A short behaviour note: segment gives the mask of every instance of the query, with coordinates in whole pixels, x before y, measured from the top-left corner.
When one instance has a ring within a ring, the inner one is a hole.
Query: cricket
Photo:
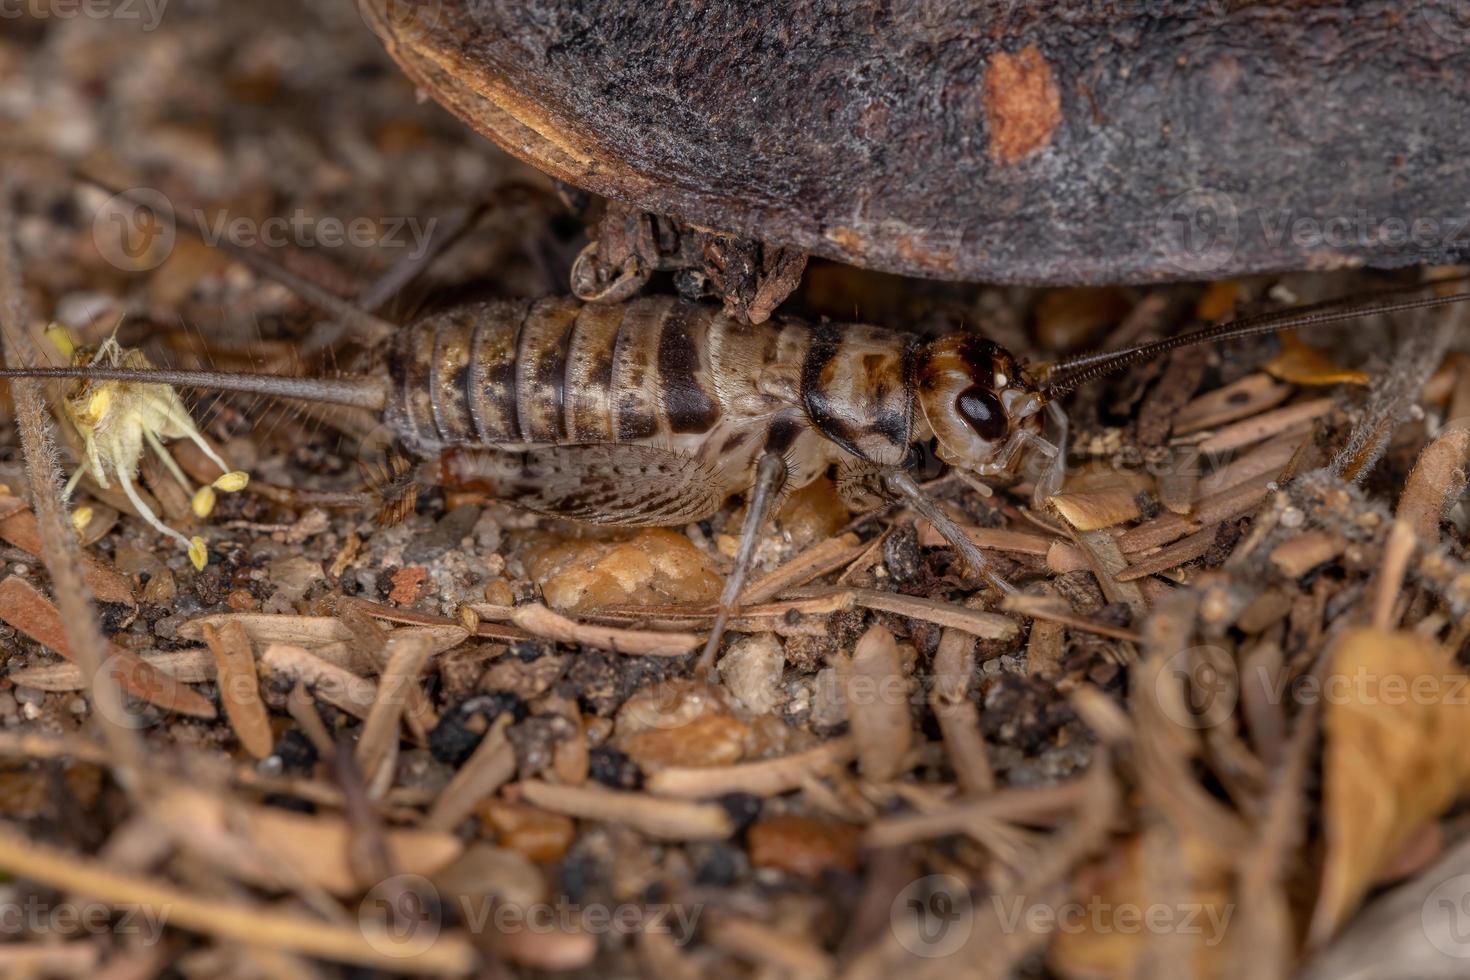
[[[183,437],[198,442],[227,473],[196,496],[196,513],[208,514],[210,492],[242,489],[248,479],[208,449],[170,386],[269,395],[378,412],[408,455],[421,462],[414,477],[422,484],[484,491],[537,513],[609,526],[676,526],[709,518],[734,494],[747,494],[747,508],[739,546],[699,668],[709,670],[748,574],[760,532],[785,497],[831,471],[847,503],[862,510],[884,500],[904,502],[929,521],[974,572],[1002,594],[1016,593],[959,526],[921,491],[911,472],[926,443],[945,464],[982,481],[1014,477],[1027,461],[1037,468],[1032,501],[1039,507],[1060,490],[1065,476],[1068,424],[1061,398],[1078,385],[1183,347],[1454,304],[1470,298],[1463,293],[1406,299],[1351,296],[1225,323],[1132,348],[1079,355],[1034,371],[981,333],[954,334],[930,340],[860,324],[811,324],[788,318],[749,325],[710,306],[670,297],[642,297],[607,306],[558,297],[451,309],[397,329],[385,354],[386,376],[315,378],[152,368],[111,342],[70,367],[8,368],[0,376],[70,379],[82,386],[65,400],[67,416],[87,440],[87,471],[103,479],[110,470],[134,502],[133,475],[145,441],[189,487],[160,440]],[[186,539],[142,508],[150,525],[179,541],[202,568],[203,541]],[[1454,283],[1450,279],[1384,290],[1391,294]]]

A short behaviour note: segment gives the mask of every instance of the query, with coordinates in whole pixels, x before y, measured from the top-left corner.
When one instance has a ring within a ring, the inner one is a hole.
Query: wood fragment
[[[942,634],[934,660],[933,707],[953,769],[965,795],[978,796],[995,790],[995,778],[981,731],[978,708],[969,695],[969,685],[974,675],[976,642],[973,636],[957,630],[947,630]]]
[[[258,645],[283,644],[313,649],[336,643],[348,643],[356,638],[340,618],[333,616],[274,615],[261,613],[223,613],[199,617],[179,626],[179,635],[184,638],[199,641],[203,639],[203,629],[206,624],[218,628],[231,621],[240,622],[253,642]],[[429,638],[434,656],[464,643],[469,634],[458,622],[446,621],[411,627]]]
[[[1466,486],[1465,467],[1470,460],[1470,427],[1458,426],[1444,432],[1423,450],[1410,473],[1398,502],[1397,518],[1407,523],[1418,539],[1432,546],[1440,541],[1440,524],[1449,506],[1463,494]]]
[[[135,602],[131,583],[107,564],[88,554],[81,554],[81,566],[83,578],[97,600],[105,602],[131,604]],[[39,558],[42,552],[41,535],[35,514],[29,510],[20,510],[0,519],[0,537],[13,546]],[[16,498],[0,498],[0,504],[7,504]]]
[[[378,685],[371,679],[354,673],[320,657],[303,648],[274,642],[261,654],[260,663],[267,671],[307,685],[316,697],[360,719],[366,719],[378,697]]]
[[[1335,400],[1331,398],[1320,398],[1263,413],[1226,427],[1200,442],[1198,448],[1203,453],[1220,453],[1232,451],[1280,434],[1307,422],[1311,422],[1329,413],[1335,404]]]
[[[1231,460],[1224,466],[1201,479],[1198,488],[1199,498],[1207,498],[1246,482],[1262,477],[1277,478],[1290,463],[1310,431],[1310,427],[1298,427],[1257,445],[1243,455]]]
[[[931,623],[942,627],[958,629],[986,640],[1009,641],[1019,637],[1020,627],[1016,621],[1006,616],[970,609],[959,605],[926,598],[862,589],[849,590],[857,606],[888,612]]]
[[[164,674],[183,684],[198,684],[214,682],[218,676],[213,656],[206,646],[166,652],[139,650],[141,659]],[[56,663],[10,670],[5,676],[15,685],[51,692],[67,692],[85,690],[87,685],[80,666],[69,661],[60,661]]]
[[[536,807],[563,815],[624,825],[655,839],[688,841],[728,839],[736,828],[725,809],[721,805],[656,797],[643,793],[623,792],[591,786],[568,787],[532,780],[514,784],[520,796]]]
[[[1277,383],[1266,373],[1253,373],[1225,386],[1205,393],[1195,398],[1181,409],[1174,420],[1173,433],[1176,438],[1260,414],[1286,400],[1293,392],[1291,385]]]
[[[843,687],[843,702],[857,752],[860,773],[870,781],[880,783],[891,781],[899,775],[913,738],[908,679],[903,674],[896,641],[886,628],[874,625],[863,635],[852,654],[837,661],[837,671]]]
[[[423,824],[428,830],[452,831],[473,812],[475,807],[514,777],[516,769],[515,752],[504,734],[512,719],[511,715],[502,715],[492,726],[470,757],[458,770],[449,784],[437,798]]]
[[[1135,616],[1141,616],[1147,611],[1147,604],[1137,584],[1117,577],[1129,568],[1117,541],[1108,531],[1080,531],[1074,536],[1077,543],[1090,558],[1092,569],[1109,601],[1123,603],[1129,606]]]
[[[1270,479],[1260,478],[1239,485],[1207,498],[1198,504],[1193,515],[1187,519],[1174,514],[1166,514],[1125,531],[1116,541],[1124,554],[1134,554],[1166,545],[1198,530],[1202,527],[1238,518],[1254,510],[1267,496]]]
[[[576,623],[538,603],[517,607],[512,617],[515,624],[533,635],[563,643],[584,645],[624,654],[674,657],[686,654],[701,646],[702,640],[695,634],[624,629]]]
[[[200,859],[242,880],[263,887],[279,887],[299,880],[337,897],[358,895],[365,886],[348,856],[355,832],[349,817],[339,813],[298,814],[278,807],[253,805],[222,795],[179,785],[169,788],[161,798],[157,819],[169,828],[178,844]],[[383,833],[390,864],[400,873],[432,876],[450,866],[463,852],[464,846],[454,834],[418,828],[390,828]]]
[[[1121,582],[1133,581],[1174,569],[1203,557],[1213,545],[1218,535],[1220,524],[1215,524],[1204,528],[1131,565],[1115,577]]]
[[[707,799],[738,792],[763,797],[775,796],[798,789],[808,780],[845,767],[856,755],[856,746],[851,736],[838,736],[808,750],[782,757],[726,766],[691,767],[667,767],[646,775],[645,788],[654,795],[690,799]]]
[[[1135,631],[1097,622],[1075,614],[1061,597],[1018,595],[1006,597],[1003,603],[1003,608],[1027,617],[1059,624],[1085,632],[1133,643],[1141,642],[1140,634]]]
[[[1156,475],[1157,496],[1161,505],[1170,512],[1181,515],[1189,515],[1199,493],[1201,462],[1201,454],[1194,447],[1179,447],[1172,449],[1164,471]]]
[[[1049,617],[1035,617],[1028,636],[1027,655],[1027,671],[1029,675],[1055,681],[1061,675],[1066,636],[1066,626]],[[1052,583],[1044,583],[1036,590],[1041,594],[1035,597],[1065,608],[1065,603]],[[1021,612],[1025,610],[1011,610]]]
[[[1270,553],[1269,560],[1282,575],[1288,578],[1299,578],[1311,570],[1337,557],[1347,546],[1346,540],[1330,532],[1321,529],[1304,532],[1279,545]]]
[[[221,699],[226,715],[242,747],[255,758],[264,759],[272,753],[274,740],[267,711],[261,699],[254,658],[249,639],[243,627],[237,621],[217,630],[206,626],[204,636],[215,662]]]
[[[1065,493],[1052,497],[1048,501],[1068,523],[1080,531],[1094,531],[1109,528],[1125,522],[1136,520],[1141,516],[1137,494],[1127,489],[1103,490]]]
[[[207,719],[217,717],[213,705],[201,695],[155,668],[132,651],[104,642],[107,658],[100,667],[127,692],[165,710]],[[26,581],[16,576],[8,576],[0,585],[0,619],[70,660],[73,654],[60,612],[46,597]]]
[[[778,975],[814,980],[823,980],[833,974],[835,965],[830,955],[806,938],[787,934],[767,925],[748,918],[723,914],[713,918],[704,928],[711,944],[738,959],[764,967]]]
[[[432,653],[432,646],[427,636],[398,631],[387,641],[387,661],[377,686],[377,694],[363,726],[355,752],[358,766],[368,784],[374,785],[379,767],[392,758],[390,750],[398,744],[405,710]]]
[[[1375,586],[1371,622],[1375,628],[1387,631],[1396,624],[1395,608],[1400,598],[1409,563],[1418,544],[1413,524],[1399,518],[1390,528]]]
[[[867,548],[855,534],[848,533],[820,541],[780,567],[749,584],[741,595],[739,601],[742,606],[754,605],[769,601],[786,589],[802,586],[822,576],[847,566]]]
[[[92,859],[73,855],[26,838],[8,829],[0,829],[0,869],[65,892],[83,894],[103,903],[144,911],[153,917],[161,917],[171,926],[234,942],[282,950],[391,972],[456,976],[467,975],[476,968],[479,959],[468,939],[454,931],[443,932],[431,946],[411,958],[402,956],[403,942],[385,933],[370,931],[360,924],[340,925],[302,916],[294,912],[264,911],[254,906],[188,892],[162,881],[112,869]]]
[[[865,833],[864,842],[869,847],[896,847],[947,835],[964,833],[979,819],[1051,825],[1068,816],[1087,796],[1086,781],[1081,779],[1042,788],[1008,789],[948,806],[930,813],[910,814],[884,818],[872,824]]]
[[[1053,545],[1057,543],[1057,539],[1029,532],[979,527],[961,524],[964,535],[981,548],[1009,553],[1045,557]],[[920,545],[924,547],[943,547],[948,543],[928,521],[921,519],[916,522]]]

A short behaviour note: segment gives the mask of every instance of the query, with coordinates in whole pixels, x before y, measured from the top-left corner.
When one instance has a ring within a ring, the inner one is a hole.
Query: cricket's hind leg
[[[765,453],[757,463],[755,481],[748,494],[746,512],[734,566],[725,582],[714,623],[696,669],[698,675],[707,676],[715,661],[729,618],[738,607],[738,600],[754,558],[761,530],[781,500],[788,473],[787,465],[779,453]]]

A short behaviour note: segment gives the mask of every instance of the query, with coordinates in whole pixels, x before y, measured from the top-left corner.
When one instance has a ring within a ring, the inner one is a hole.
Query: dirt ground
[[[1464,846],[1470,581],[1463,493],[1470,438],[1463,306],[1290,336],[1191,348],[1082,389],[1066,401],[1074,440],[1064,493],[1034,508],[1027,479],[987,495],[953,475],[930,474],[932,491],[1021,594],[1010,599],[971,577],[932,528],[901,507],[852,514],[825,478],[791,498],[763,536],[749,590],[712,682],[693,672],[744,514],[738,498],[710,521],[662,530],[595,529],[535,516],[487,496],[428,487],[386,525],[359,493],[395,465],[383,425],[358,411],[181,390],[207,442],[251,481],[201,508],[155,455],[143,459],[144,504],[203,550],[194,555],[149,524],[119,488],[84,479],[72,504],[80,561],[56,541],[49,455],[29,453],[22,385],[0,421],[0,966],[5,976],[218,977],[408,975],[725,977],[914,976],[1455,976],[1470,954],[1470,849]],[[162,365],[309,374],[385,371],[384,350],[226,253],[72,178],[73,171],[152,195],[323,288],[400,324],[471,299],[561,294],[587,233],[574,199],[471,133],[405,82],[346,2],[23,5],[0,21],[0,165],[13,198],[16,284],[0,279],[7,348],[62,363],[47,325],[94,347],[112,336]],[[1034,363],[1389,282],[1355,272],[1154,288],[1024,290],[908,280],[814,261],[782,314],[864,321],[926,335],[977,328]],[[186,438],[170,446],[193,489],[222,472]],[[461,226],[454,244],[398,289],[439,232]],[[80,437],[60,424],[62,476],[79,464]]]

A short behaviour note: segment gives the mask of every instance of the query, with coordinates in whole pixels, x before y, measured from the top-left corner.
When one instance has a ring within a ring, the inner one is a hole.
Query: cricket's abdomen
[[[445,475],[453,481],[523,496],[561,485],[562,512],[575,509],[584,520],[615,495],[632,505],[637,484],[651,480],[651,496],[688,498],[679,515],[718,506],[725,497],[748,487],[756,462],[764,452],[779,452],[788,463],[788,489],[803,485],[844,458],[892,466],[904,457],[912,432],[909,338],[868,326],[822,327],[791,320],[748,326],[709,307],[668,297],[648,297],[615,306],[591,305],[563,298],[476,304],[429,317],[406,332],[392,360],[394,398],[388,417],[401,438],[422,455],[446,454]],[[581,471],[599,490],[572,490]],[[649,513],[673,514],[669,504],[649,501]],[[592,458],[611,460],[607,467],[591,467]],[[615,447],[638,447],[619,457]]]
[[[716,311],[668,298],[652,298],[617,306],[588,305],[566,298],[475,304],[430,317],[407,332],[394,359],[395,422],[406,440],[424,450],[469,446],[509,446],[660,442],[710,433],[725,415],[710,358],[713,335],[735,324]]]

